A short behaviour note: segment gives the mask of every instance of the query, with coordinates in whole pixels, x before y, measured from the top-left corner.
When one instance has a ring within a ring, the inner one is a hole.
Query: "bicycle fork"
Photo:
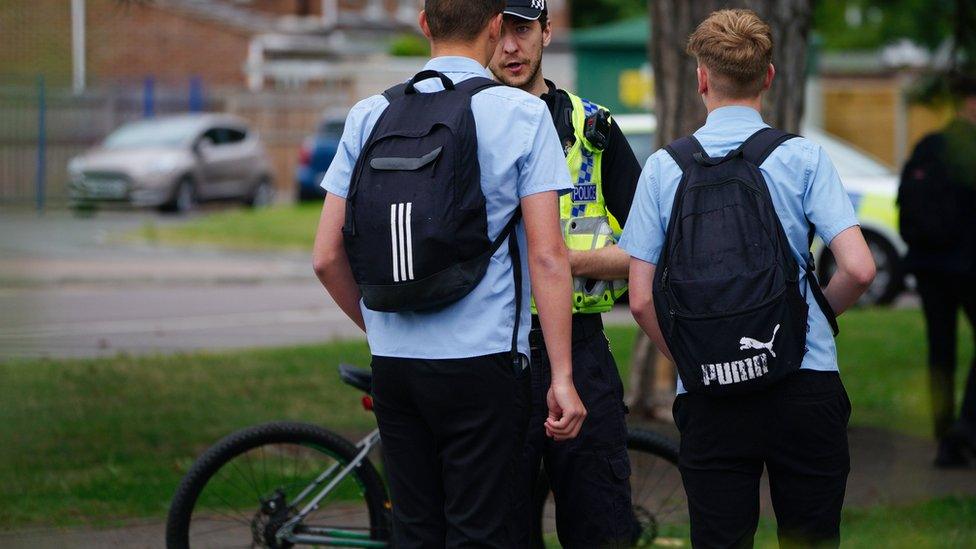
[[[296,527],[311,513],[318,509],[320,502],[352,471],[362,463],[370,452],[380,441],[379,429],[375,429],[356,444],[359,451],[353,460],[348,463],[296,516],[288,520],[276,533],[277,542],[281,542],[348,547],[379,548],[388,546],[386,542],[369,539],[369,535],[340,529],[306,526],[302,533],[295,533]],[[328,479],[342,464],[336,463],[321,474],[295,498],[294,505],[300,503]]]

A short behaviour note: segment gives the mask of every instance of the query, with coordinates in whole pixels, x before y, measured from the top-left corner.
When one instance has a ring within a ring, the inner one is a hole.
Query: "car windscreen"
[[[199,129],[199,122],[192,120],[147,120],[124,125],[104,139],[103,147],[112,149],[149,147],[167,147],[178,146],[189,141]]]
[[[873,158],[850,145],[821,131],[810,128],[804,128],[803,135],[821,146],[834,165],[841,179],[883,177],[892,175],[892,170]]]

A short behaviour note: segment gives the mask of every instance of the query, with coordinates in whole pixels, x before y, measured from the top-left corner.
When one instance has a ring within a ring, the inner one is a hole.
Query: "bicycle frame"
[[[277,541],[298,544],[321,545],[343,547],[382,548],[387,547],[387,542],[369,539],[369,534],[356,531],[301,525],[302,521],[311,513],[317,509],[320,503],[343,479],[366,459],[368,455],[380,442],[379,430],[375,429],[356,444],[359,451],[353,460],[348,463],[334,478],[329,479],[342,464],[337,463],[332,465],[301,491],[292,504],[296,506],[311,495],[324,483],[328,482],[301,510],[297,515],[286,522],[276,534]]]

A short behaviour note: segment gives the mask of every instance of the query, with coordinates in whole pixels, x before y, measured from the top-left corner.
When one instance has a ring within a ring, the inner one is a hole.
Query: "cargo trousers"
[[[577,439],[557,442],[545,436],[544,423],[548,413],[546,398],[551,379],[551,371],[543,337],[536,318],[530,336],[532,372],[531,420],[527,437],[524,462],[530,482],[535,485],[543,468],[555,500],[557,532],[561,545],[567,548],[629,547],[637,527],[631,510],[630,467],[626,446],[627,431],[622,383],[598,314],[578,314],[573,317],[572,355],[574,385],[588,413]],[[541,541],[537,531],[534,546]]]

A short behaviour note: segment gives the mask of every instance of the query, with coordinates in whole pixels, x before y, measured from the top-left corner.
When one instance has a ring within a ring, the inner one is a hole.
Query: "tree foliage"
[[[623,19],[645,15],[647,11],[647,0],[570,0],[571,16],[571,23],[574,28],[581,28],[605,24]]]
[[[816,0],[814,15],[814,27],[823,39],[827,49],[873,49],[904,38],[933,49],[938,47],[952,32],[952,15],[955,11],[957,0]]]

